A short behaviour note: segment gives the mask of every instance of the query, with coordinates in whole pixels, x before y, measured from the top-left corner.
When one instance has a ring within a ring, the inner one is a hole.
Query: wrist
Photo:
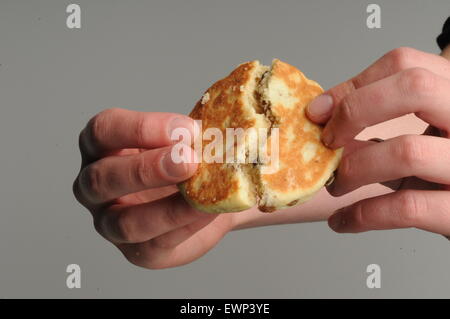
[[[248,228],[247,224],[250,224],[262,214],[256,207],[254,207],[250,209],[242,212],[232,213],[231,214],[231,226],[230,231],[246,228]]]

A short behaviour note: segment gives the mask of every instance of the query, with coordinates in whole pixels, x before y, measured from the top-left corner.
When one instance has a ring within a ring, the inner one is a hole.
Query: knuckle
[[[72,190],[73,194],[78,202],[82,204],[82,205],[86,207],[86,204],[85,199],[84,199],[80,190],[80,180],[79,175],[74,181],[72,184]]]
[[[108,126],[110,122],[111,117],[115,116],[120,110],[119,108],[110,108],[105,110],[104,110],[93,117],[90,121],[90,141],[93,145],[95,147],[99,146],[106,137]]]
[[[419,223],[422,214],[426,208],[425,206],[426,202],[418,194],[408,190],[400,191],[397,198],[398,206],[397,212],[398,216],[397,221],[397,227],[412,227]]]
[[[155,246],[165,249],[172,248],[176,246],[177,244],[170,238],[171,237],[166,235],[162,235],[152,239],[152,243],[153,242]]]
[[[136,137],[138,145],[146,145],[147,137],[147,132],[149,131],[148,124],[149,126],[148,118],[145,116],[140,116],[138,119],[134,129],[134,133]]]
[[[193,212],[186,210],[186,206],[181,206],[180,200],[176,199],[170,204],[165,207],[166,212],[162,215],[163,217],[163,223],[168,226],[172,228],[176,228],[177,226],[182,224],[183,220],[183,216],[187,216],[188,214]]]
[[[179,214],[177,213],[177,209],[173,206],[175,205],[169,205],[167,208],[167,212],[163,215],[164,217],[164,223],[170,227],[176,227],[179,223]]]
[[[339,166],[338,173],[339,173],[339,177],[345,179],[351,176],[353,172],[353,159],[351,155],[344,156]]]
[[[114,107],[112,108],[108,108],[99,113],[100,114],[101,114],[105,117],[112,117],[121,112],[123,110],[120,108]]]
[[[361,203],[356,203],[352,208],[352,213],[350,219],[347,223],[351,223],[353,227],[357,228],[362,229],[366,228],[367,221],[364,217],[363,208],[363,204]]]
[[[131,243],[135,242],[139,239],[137,238],[136,237],[136,233],[134,230],[134,222],[131,214],[128,214],[126,210],[124,211],[119,213],[116,217],[114,223],[115,221],[116,236],[122,241],[126,243]]]
[[[89,138],[90,136],[90,143],[95,147],[96,147],[100,144],[103,139],[103,137],[105,134],[105,118],[103,114],[104,113],[100,113],[98,114],[92,118],[90,125]]]
[[[356,76],[352,78],[351,78],[349,82],[353,89],[357,89],[363,87],[365,82],[363,76],[363,74],[360,74]]]
[[[125,258],[131,263],[139,267],[150,269],[161,269],[171,267],[161,259],[158,255],[158,251],[153,248],[153,245],[146,245],[145,248],[140,245],[137,245],[136,248],[129,251],[124,252]]]
[[[416,52],[416,50],[408,47],[399,47],[388,52],[384,57],[388,60],[392,70],[395,73],[408,68],[412,66]]]
[[[86,196],[92,200],[97,201],[102,197],[103,187],[103,179],[100,167],[95,163],[88,166],[81,172],[80,177],[80,185],[83,192]]]
[[[104,214],[103,212],[100,214],[94,215],[93,224],[95,229],[97,233],[104,237],[105,239],[109,240],[105,235],[105,224],[106,214]]]
[[[85,130],[83,130],[85,129],[81,130],[78,136],[78,143],[79,149],[82,154],[84,153],[84,142]]]
[[[402,74],[400,78],[401,84],[407,94],[423,95],[433,90],[435,86],[434,78],[431,72],[425,69],[421,68],[413,68],[405,70]]]
[[[425,155],[426,152],[422,144],[416,136],[410,135],[406,135],[401,138],[399,147],[393,148],[397,151],[397,156],[402,164],[403,165],[409,168],[414,168],[419,167],[425,164],[426,160]]]
[[[340,118],[344,121],[355,121],[355,120],[357,116],[356,111],[357,109],[356,104],[357,106],[357,101],[351,93],[343,98],[340,106],[339,111]]]
[[[134,171],[135,179],[138,184],[138,185],[145,186],[150,185],[152,180],[154,179],[154,174],[153,170],[154,170],[156,166],[155,165],[151,165],[146,158],[144,153],[140,153],[142,154],[137,155],[135,160],[135,164],[131,166],[134,167]]]

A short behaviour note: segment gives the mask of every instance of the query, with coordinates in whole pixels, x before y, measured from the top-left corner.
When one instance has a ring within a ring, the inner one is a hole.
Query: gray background
[[[140,269],[128,263],[118,250],[95,233],[89,213],[75,201],[70,187],[81,163],[76,143],[78,133],[89,118],[104,108],[121,107],[138,110],[188,113],[202,92],[215,80],[225,75],[238,63],[256,58],[268,64],[274,56],[301,67],[306,74],[328,88],[355,74],[388,50],[405,45],[432,52],[439,52],[434,40],[450,10],[449,1],[376,1],[382,8],[382,30],[368,30],[365,26],[367,1],[236,1],[232,0],[212,1],[74,1],[82,7],[82,30],[68,30],[65,25],[67,1],[42,1],[0,0],[0,294],[1,298],[24,297],[30,298],[129,297],[161,298],[180,297],[282,297],[450,297],[450,244],[440,236],[415,230],[396,230],[353,235],[338,235],[330,231],[325,223],[301,224],[246,230],[230,233],[215,249],[199,260],[184,267],[156,271]],[[377,262],[382,268],[382,288],[371,290],[365,287],[366,265]],[[82,288],[70,290],[65,287],[66,264],[78,263],[82,270]]]

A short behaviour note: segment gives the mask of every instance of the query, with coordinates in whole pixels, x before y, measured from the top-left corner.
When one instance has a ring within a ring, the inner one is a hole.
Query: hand
[[[384,183],[396,191],[388,194],[362,200],[339,210],[329,218],[329,227],[338,232],[359,232],[374,230],[414,227],[448,236],[450,231],[450,141],[447,137],[450,130],[450,62],[442,57],[408,48],[399,48],[388,53],[357,76],[329,90],[310,104],[307,111],[309,117],[315,122],[326,123],[323,133],[323,142],[331,148],[347,147],[334,183],[327,188],[334,197],[346,194],[364,185],[375,183]],[[395,137],[379,143],[371,141],[357,142],[353,138],[365,128],[410,113],[412,113],[430,125],[423,135],[406,135]]]
[[[188,163],[175,164],[170,157],[171,146],[176,142],[170,140],[170,131],[178,126],[189,129],[192,135],[194,122],[186,116],[168,113],[150,113],[136,112],[123,109],[110,109],[100,113],[91,119],[80,134],[79,142],[82,159],[82,167],[73,185],[74,193],[79,202],[87,208],[92,214],[96,230],[105,238],[115,244],[130,262],[146,268],[163,268],[176,266],[191,262],[206,253],[233,227],[233,214],[212,215],[199,212],[187,204],[177,189],[175,184],[189,178],[196,170],[197,164],[192,161]],[[192,159],[194,152],[187,144],[183,149],[183,156]]]

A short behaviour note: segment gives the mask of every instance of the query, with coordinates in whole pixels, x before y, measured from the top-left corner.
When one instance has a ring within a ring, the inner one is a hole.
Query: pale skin
[[[399,48],[388,53],[355,77],[332,88],[309,105],[307,112],[310,119],[324,126],[323,142],[332,148],[345,147],[345,153],[333,184],[320,192],[307,203],[271,214],[261,213],[254,208],[244,212],[214,215],[199,212],[186,203],[174,184],[189,178],[198,166],[194,163],[174,164],[169,156],[165,158],[174,143],[170,138],[171,127],[183,127],[193,130],[193,121],[182,114],[147,112],[136,112],[123,109],[111,109],[103,111],[91,119],[80,134],[82,166],[73,186],[75,196],[92,214],[96,230],[119,249],[130,262],[139,266],[152,269],[174,267],[189,263],[207,253],[230,231],[260,226],[328,220],[330,227],[337,232],[351,232],[414,227],[446,236],[450,234],[450,142],[447,138],[450,127],[450,46],[440,56],[408,48]],[[192,150],[186,145],[186,157],[193,158]],[[386,139],[382,142],[367,141],[374,137]]]

